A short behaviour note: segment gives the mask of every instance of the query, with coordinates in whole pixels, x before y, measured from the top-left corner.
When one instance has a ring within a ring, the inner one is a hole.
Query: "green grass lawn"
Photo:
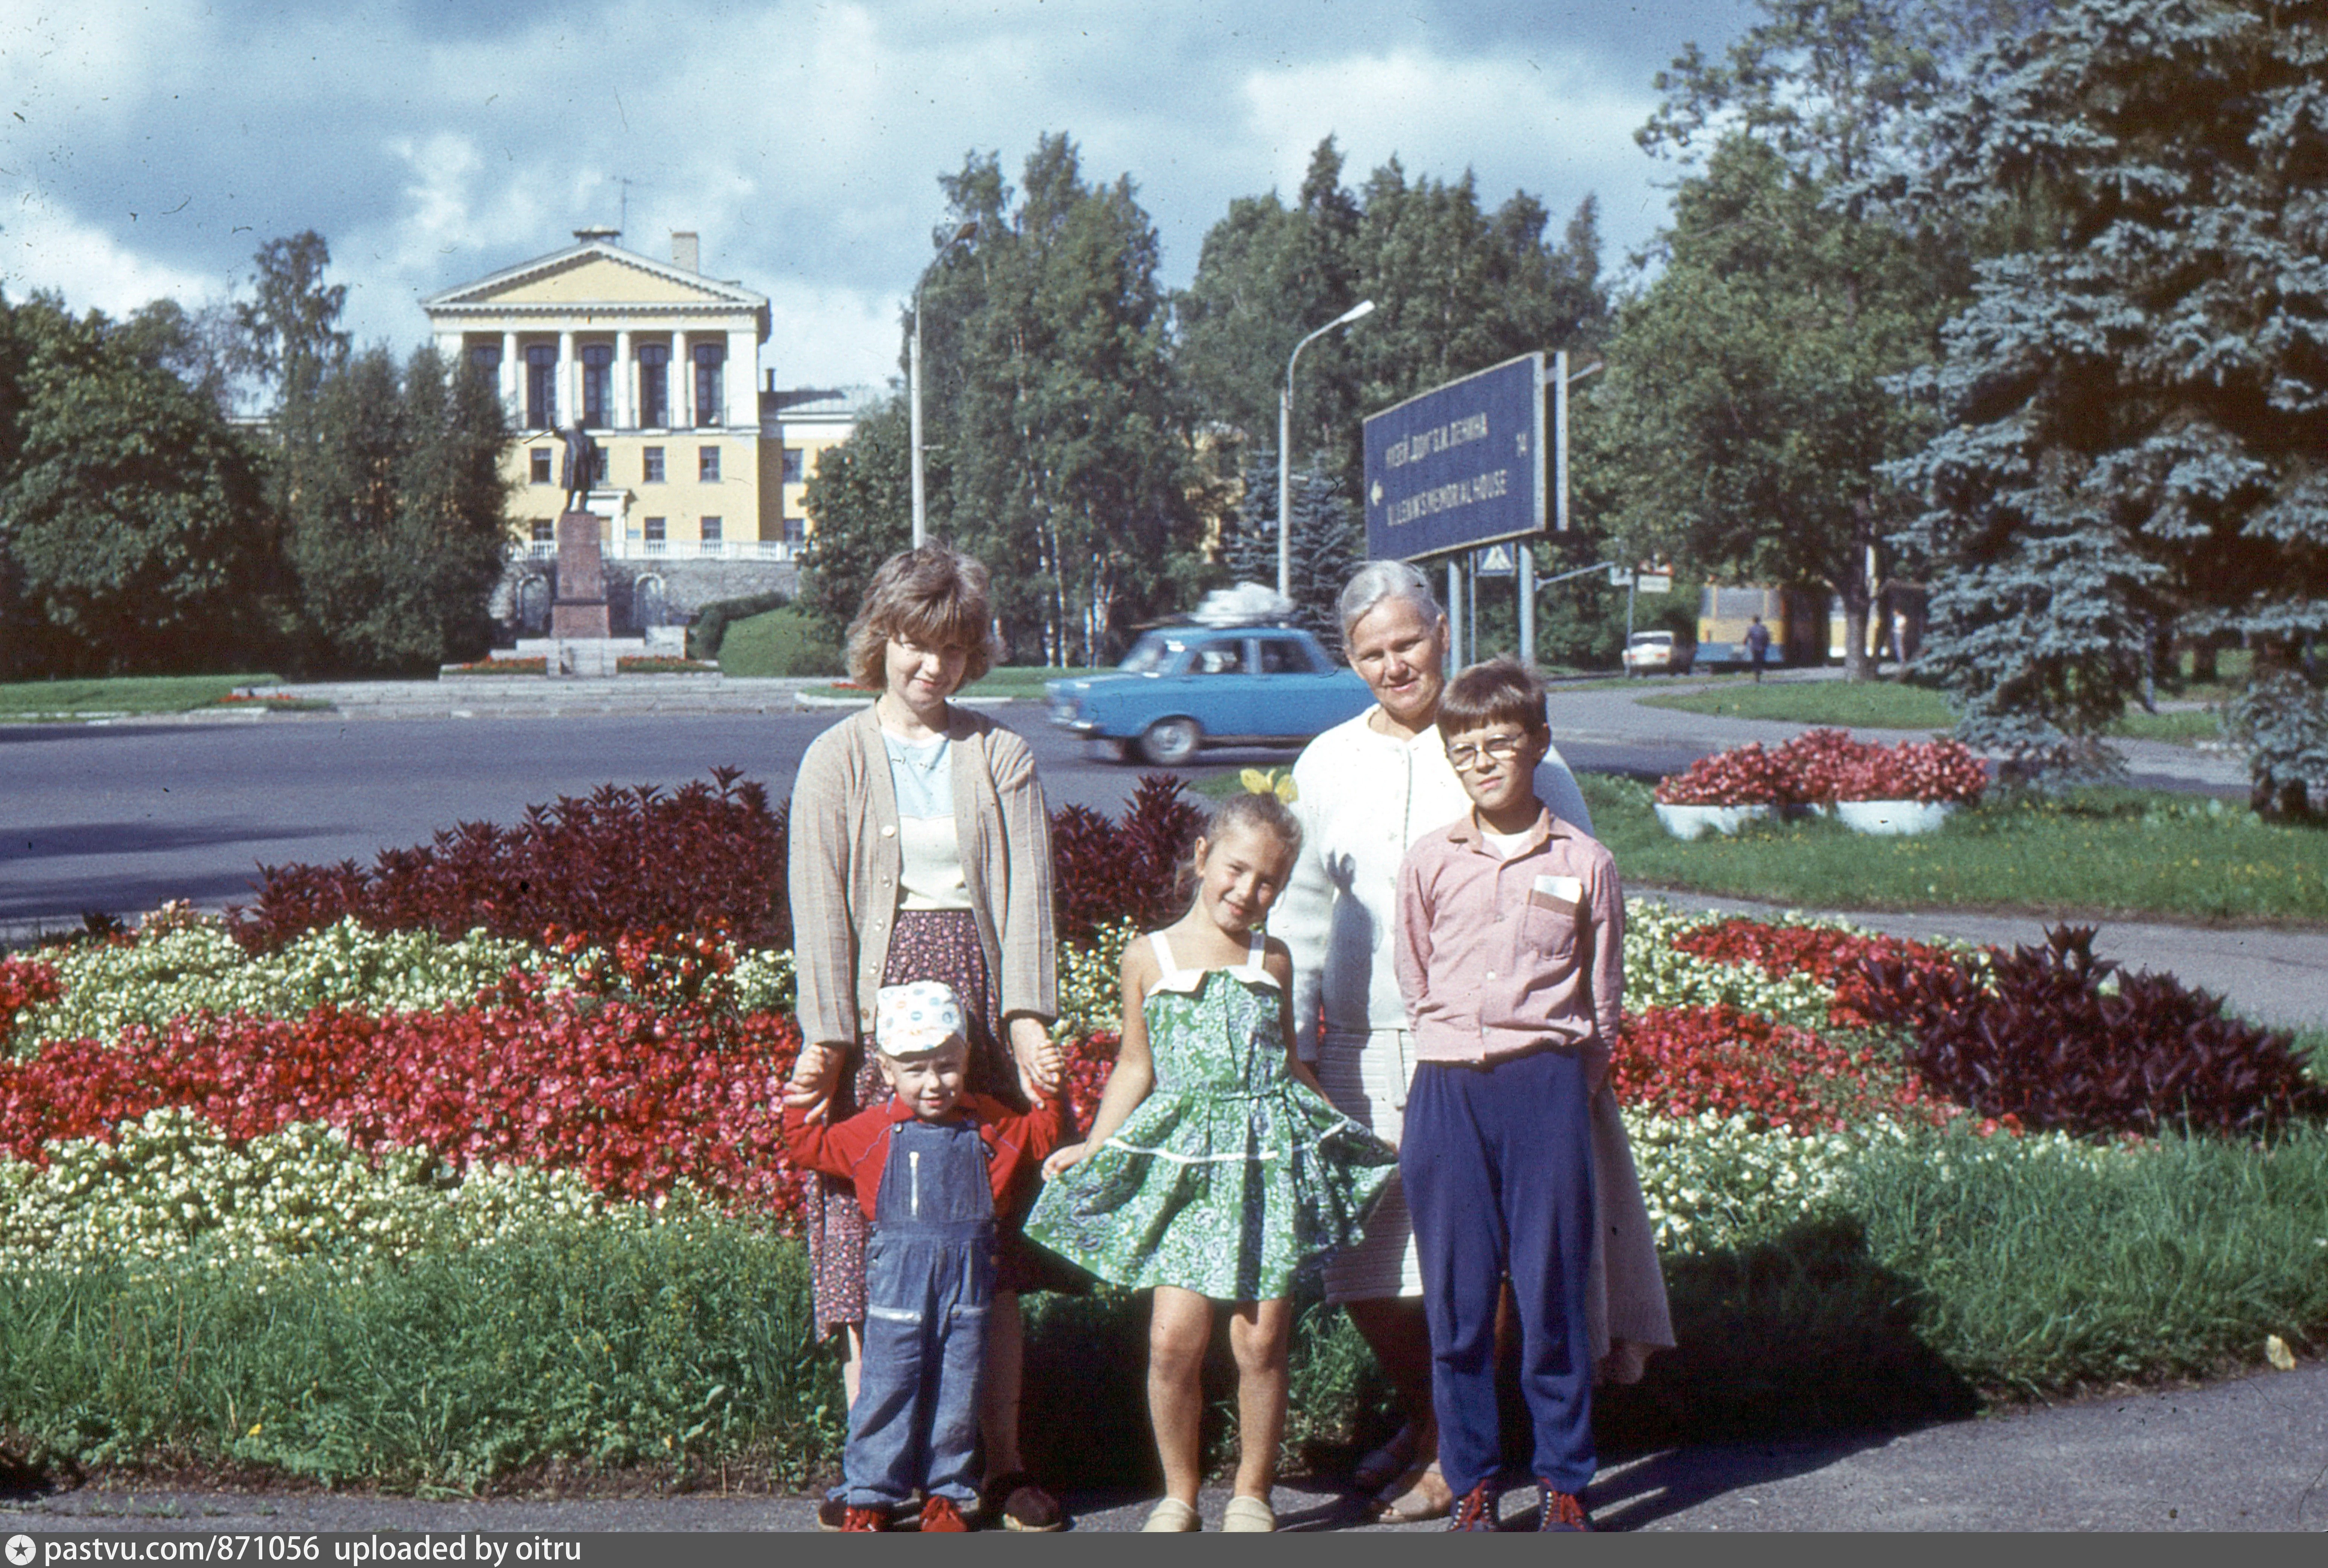
[[[1955,713],[1939,692],[1888,681],[1859,682],[1820,681],[1733,684],[1715,691],[1677,693],[1643,699],[1644,705],[1714,716],[1857,728],[1945,730],[1956,724]]]
[[[2032,912],[2305,925],[2328,923],[2328,831],[2263,823],[2239,805],[2159,793],[2098,789],[2034,800],[1997,800],[1963,812],[1937,835],[1890,839],[1862,836],[1819,818],[1755,828],[1733,839],[1675,840],[1655,820],[1648,785],[1590,774],[1582,778],[1599,835],[1614,851],[1628,883],[1836,909],[1993,908]]]
[[[1645,696],[1642,705],[1716,716],[1856,728],[1933,731],[1951,730],[1956,721],[1954,711],[1939,691],[1889,681],[1867,682],[1786,681],[1727,686],[1718,690]],[[2149,713],[2132,706],[2107,731],[2115,737],[2185,744],[2220,737],[2217,714],[2210,709]]]
[[[0,683],[0,720],[72,716],[76,714],[135,715],[183,712],[211,706],[240,687],[278,685],[278,677],[269,673],[155,677],[127,677]]]

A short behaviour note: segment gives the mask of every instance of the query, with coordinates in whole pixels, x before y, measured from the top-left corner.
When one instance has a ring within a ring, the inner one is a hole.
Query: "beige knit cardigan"
[[[873,1016],[899,904],[902,867],[897,804],[878,719],[869,706],[829,728],[813,741],[802,760],[792,795],[788,830],[789,892],[798,989],[797,1012],[804,1044],[838,1044],[855,1049]],[[949,709],[950,779],[964,878],[990,978],[1004,1018],[1026,1013],[1047,1023],[1057,1015],[1057,981],[1049,814],[1031,753],[1021,737],[985,715],[953,704]]]

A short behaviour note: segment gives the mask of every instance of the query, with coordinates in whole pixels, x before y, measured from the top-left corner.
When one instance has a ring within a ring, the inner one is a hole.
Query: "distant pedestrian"
[[[926,1496],[919,1524],[923,1532],[966,1532],[979,1499],[978,1437],[987,1324],[996,1285],[997,1210],[1059,1141],[1059,1111],[1039,1097],[1025,1113],[963,1089],[970,1054],[964,1011],[953,989],[936,981],[921,981],[878,991],[875,1028],[876,1063],[894,1098],[832,1125],[809,1120],[805,1106],[788,1103],[783,1118],[787,1145],[796,1163],[849,1183],[872,1228],[865,1250],[866,1314],[860,1379],[850,1413],[842,1484],[831,1499],[842,1505],[841,1531],[881,1533],[917,1488]]]
[[[1760,683],[1770,640],[1769,634],[1760,616],[1753,616],[1744,637],[1751,666],[1754,682]]]

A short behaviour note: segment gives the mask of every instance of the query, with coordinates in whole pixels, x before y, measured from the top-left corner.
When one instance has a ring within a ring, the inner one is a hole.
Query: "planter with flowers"
[[[1754,742],[1700,760],[1685,772],[1661,780],[1655,795],[1659,821],[1673,836],[1692,840],[1709,830],[1733,834],[1747,822],[1786,813],[1833,814],[1855,831],[1889,835],[1935,831],[1959,805],[1977,800],[1986,783],[1986,767],[1972,751],[1951,739],[1887,746],[1859,743],[1840,728],[1807,730],[1771,752]]]
[[[1747,822],[1772,818],[1788,801],[1785,773],[1777,757],[1756,742],[1697,760],[1685,773],[1662,778],[1655,792],[1655,809],[1661,824],[1674,836],[1688,841],[1710,831],[1733,835]]]
[[[1986,785],[1986,768],[1979,757],[1957,741],[1944,739],[1867,748],[1858,763],[1845,771],[1835,798],[1835,812],[1840,822],[1856,832],[1884,836],[1936,832],[1961,805],[1976,801]]]

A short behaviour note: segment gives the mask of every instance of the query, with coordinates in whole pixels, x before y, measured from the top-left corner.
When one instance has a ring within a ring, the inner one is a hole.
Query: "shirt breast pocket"
[[[1538,875],[1533,878],[1527,895],[1522,931],[1530,950],[1555,959],[1568,959],[1574,954],[1582,915],[1583,887],[1578,878],[1556,875]]]

